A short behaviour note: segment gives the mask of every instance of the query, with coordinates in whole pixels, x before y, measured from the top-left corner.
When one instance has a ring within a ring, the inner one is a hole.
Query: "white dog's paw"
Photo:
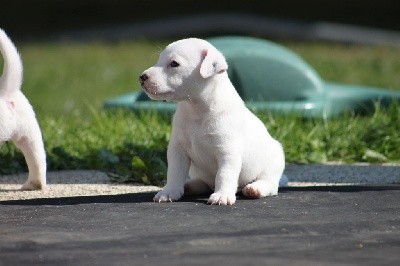
[[[45,185],[44,185],[38,181],[32,181],[28,180],[22,185],[21,190],[37,190],[44,189],[45,187]]]
[[[218,191],[214,193],[209,197],[208,203],[212,205],[232,205],[234,204],[236,200],[236,196],[235,193],[231,193],[227,192]]]
[[[242,190],[243,195],[250,198],[261,198],[261,191],[258,187],[253,185],[254,184],[247,184]]]
[[[158,202],[170,202],[179,200],[182,196],[184,192],[183,187],[182,188],[178,188],[174,187],[173,188],[167,187],[166,186],[163,190],[158,192],[153,199],[153,201]]]
[[[252,183],[246,185],[242,190],[243,195],[250,198],[260,198],[268,196],[273,196],[278,194],[278,186],[274,186],[270,183],[264,180],[259,180]]]

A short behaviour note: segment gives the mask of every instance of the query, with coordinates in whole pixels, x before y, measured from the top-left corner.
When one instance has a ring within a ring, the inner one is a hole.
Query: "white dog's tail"
[[[3,74],[0,79],[0,98],[8,95],[12,92],[16,90],[20,89],[22,83],[23,71],[22,63],[19,54],[14,45],[4,31],[0,27],[0,50],[2,55],[4,59],[4,63]]]

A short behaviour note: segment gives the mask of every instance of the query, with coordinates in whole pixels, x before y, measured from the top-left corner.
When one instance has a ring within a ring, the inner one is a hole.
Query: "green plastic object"
[[[320,77],[316,71],[296,54],[284,47],[266,40],[246,37],[220,37],[207,40],[224,54],[229,65],[228,74],[237,91],[250,109],[254,111],[266,111],[274,113],[300,115],[306,117],[329,117],[338,115],[348,111],[365,114],[372,112],[377,101],[383,106],[387,106],[394,100],[400,102],[400,93],[377,88],[325,82]],[[105,108],[126,107],[138,112],[145,111],[155,111],[171,113],[175,110],[176,104],[171,102],[155,101],[151,100],[143,91],[131,93],[107,100],[104,105]]]

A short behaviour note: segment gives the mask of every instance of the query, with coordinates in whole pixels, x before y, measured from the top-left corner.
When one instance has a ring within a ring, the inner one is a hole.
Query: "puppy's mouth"
[[[151,99],[158,100],[167,100],[168,96],[174,91],[161,91],[161,92],[151,89],[147,88],[147,87],[143,85],[141,86],[143,90]]]
[[[147,74],[142,74],[139,78],[140,84],[142,89],[151,99],[156,100],[168,100],[173,97],[171,95],[174,91],[170,89],[164,90],[159,89],[159,87],[160,87],[158,83],[152,82]]]

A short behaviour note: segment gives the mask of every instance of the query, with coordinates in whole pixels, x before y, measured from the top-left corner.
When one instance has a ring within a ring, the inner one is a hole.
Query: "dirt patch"
[[[69,197],[82,196],[105,195],[112,195],[130,193],[148,192],[161,190],[160,188],[155,186],[147,186],[139,184],[119,184],[111,183],[108,176],[104,172],[86,170],[84,171],[78,170],[80,171],[69,171],[49,172],[47,176],[47,186],[45,190],[31,191],[21,191],[20,188],[27,178],[27,174],[4,176],[0,176],[0,201],[16,200],[40,198],[50,198]]]

